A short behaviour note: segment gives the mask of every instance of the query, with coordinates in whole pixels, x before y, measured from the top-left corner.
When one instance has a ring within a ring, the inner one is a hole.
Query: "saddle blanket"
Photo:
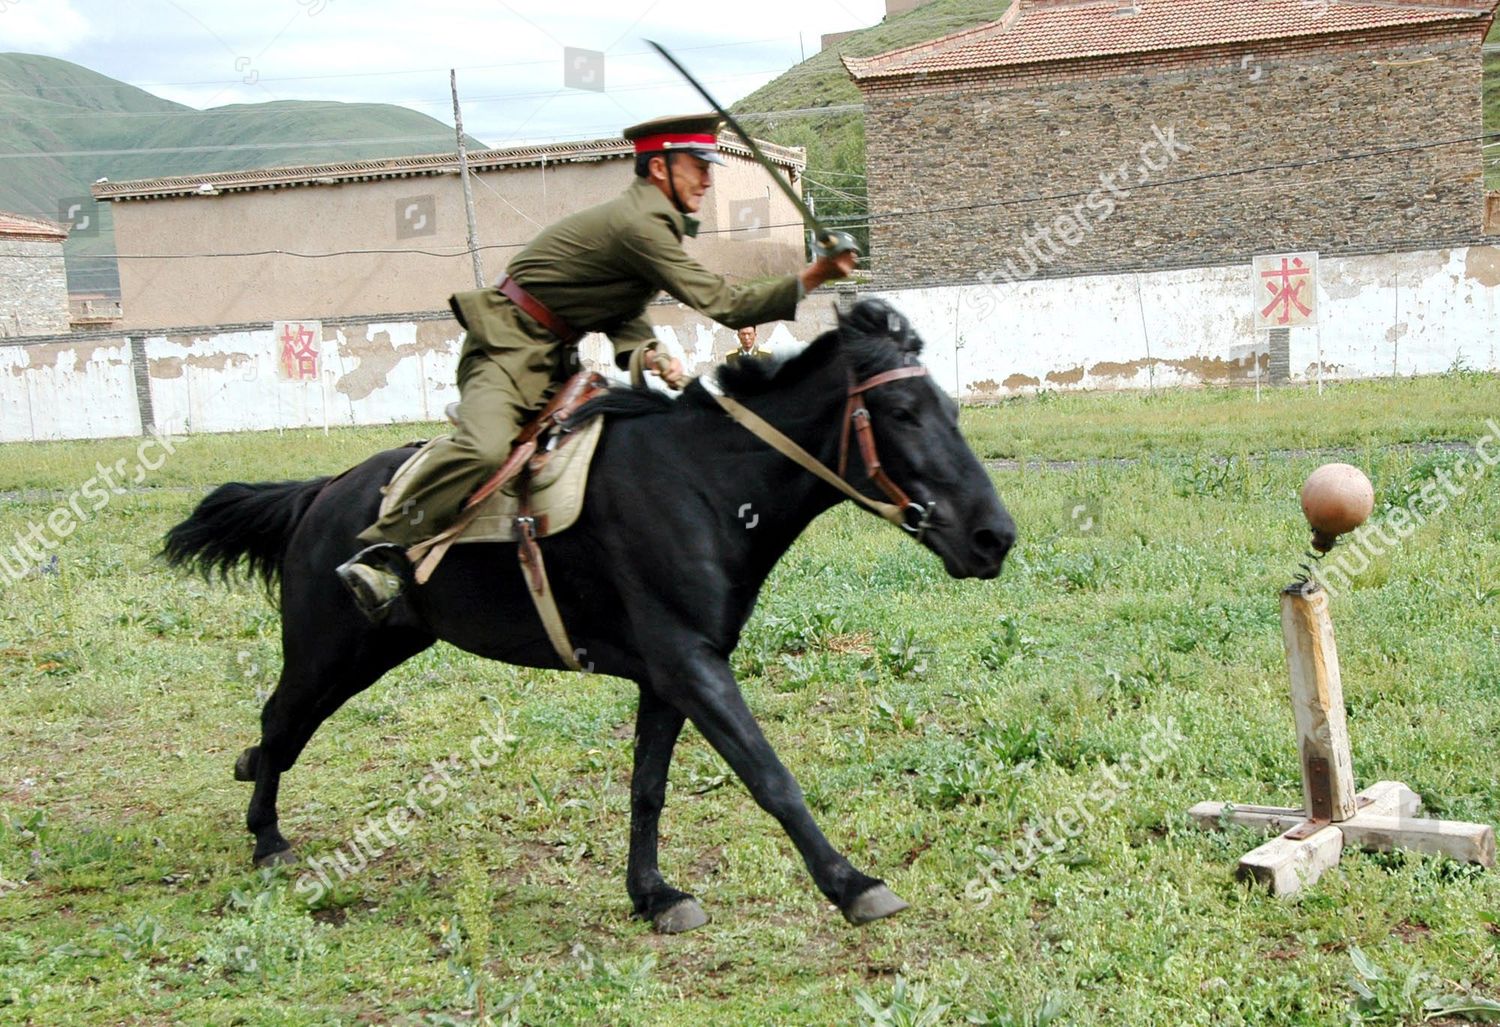
[[[529,463],[530,470],[518,475],[483,501],[477,514],[454,543],[493,542],[513,542],[517,540],[515,524],[519,506],[518,490],[524,477],[530,473],[530,503],[538,538],[557,534],[574,524],[581,512],[590,464],[604,425],[604,417],[594,417],[554,449],[538,454]],[[401,510],[427,456],[441,437],[428,442],[399,467],[385,488],[380,510],[381,519],[392,512]]]

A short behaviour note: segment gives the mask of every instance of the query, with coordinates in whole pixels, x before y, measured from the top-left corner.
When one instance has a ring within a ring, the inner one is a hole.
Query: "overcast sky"
[[[873,25],[884,13],[884,0],[764,0],[725,6],[689,0],[278,0],[0,0],[0,50],[54,55],[196,108],[284,99],[384,102],[410,107],[451,124],[447,68],[458,67],[466,131],[492,146],[612,135],[628,124],[663,114],[699,110],[704,106],[642,42],[647,37],[665,44],[727,104],[744,96],[818,49],[820,34]],[[598,91],[600,65],[589,55],[575,55],[574,87],[565,86],[565,47],[603,53],[603,91]]]

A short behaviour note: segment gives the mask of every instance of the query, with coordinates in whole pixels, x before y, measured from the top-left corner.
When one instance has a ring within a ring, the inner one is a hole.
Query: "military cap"
[[[635,153],[640,154],[685,151],[703,160],[722,165],[727,164],[719,152],[717,136],[722,119],[715,113],[661,117],[624,129],[623,137],[634,144]]]

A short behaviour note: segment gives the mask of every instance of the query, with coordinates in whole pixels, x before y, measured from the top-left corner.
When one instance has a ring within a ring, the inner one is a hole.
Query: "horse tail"
[[[217,571],[221,579],[228,579],[244,559],[251,577],[258,575],[269,589],[279,576],[290,539],[298,522],[332,477],[324,477],[310,480],[251,484],[233,482],[219,486],[200,502],[190,517],[170,529],[165,538],[160,555],[173,567],[195,567],[208,579]]]

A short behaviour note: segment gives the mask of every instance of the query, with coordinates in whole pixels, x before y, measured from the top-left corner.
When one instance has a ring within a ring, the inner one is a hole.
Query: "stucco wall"
[[[125,328],[341,317],[443,309],[451,292],[474,287],[460,177],[447,175],[113,203]],[[633,180],[632,162],[617,158],[585,163],[564,163],[475,174],[473,192],[486,280],[497,281],[512,255],[544,226],[563,216],[614,197]],[[728,166],[719,168],[704,211],[701,237],[686,245],[706,265],[734,278],[748,278],[794,270],[803,263],[804,247],[799,215],[752,161],[727,153]],[[771,227],[764,238],[750,238],[734,221],[737,202],[765,198]],[[165,260],[170,254],[257,254]],[[293,254],[339,254],[308,259]]]
[[[61,243],[13,239],[0,239],[0,337],[68,332],[69,328],[69,307],[63,249]]]
[[[927,342],[925,360],[939,385],[967,399],[992,399],[1040,389],[1107,389],[1250,383],[1266,365],[1266,339],[1252,330],[1252,284],[1249,266],[1056,279],[1000,285],[893,290],[881,294],[909,316]],[[453,382],[461,331],[450,319],[362,320],[324,325],[324,375],[318,382],[290,383],[276,377],[278,344],[268,325],[136,336],[154,426],[177,433],[435,420],[457,395]],[[1324,258],[1320,263],[1320,326],[1291,332],[1291,372],[1294,382],[1317,378],[1319,346],[1328,379],[1438,373],[1457,365],[1500,371],[1500,247],[1489,246],[1388,255]],[[65,338],[0,347],[0,441],[126,435],[140,432],[147,403],[137,396],[131,345],[122,337]],[[650,308],[660,338],[699,373],[734,347],[733,334],[674,302]],[[834,324],[833,294],[819,291],[801,305],[799,321],[763,326],[762,340],[776,348],[810,340]],[[584,358],[608,367],[610,350],[603,337],[591,336],[583,343]]]
[[[1252,274],[1248,265],[897,291],[882,293],[912,319],[927,342],[924,361],[945,389],[967,400],[985,400],[1041,390],[1139,388],[1210,384],[1251,384],[1268,373],[1268,339],[1253,329]],[[1290,371],[1293,382],[1317,380],[1320,346],[1325,380],[1440,373],[1458,365],[1481,370],[1500,370],[1500,247],[1478,247],[1391,255],[1322,258],[1319,269],[1320,324],[1290,331]]]

